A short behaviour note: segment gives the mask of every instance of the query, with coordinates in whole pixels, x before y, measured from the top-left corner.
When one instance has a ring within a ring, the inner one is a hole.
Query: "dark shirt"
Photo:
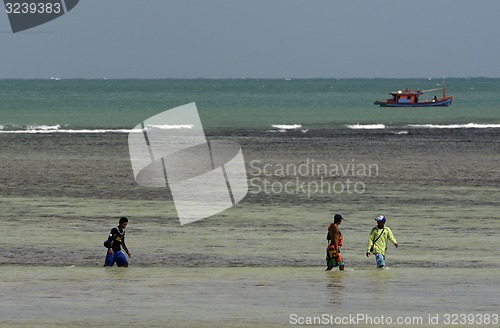
[[[125,230],[120,231],[119,227],[114,227],[111,231],[109,236],[108,238],[108,242],[113,250],[114,251],[120,251],[122,246],[124,250],[128,255],[129,252],[125,244]]]

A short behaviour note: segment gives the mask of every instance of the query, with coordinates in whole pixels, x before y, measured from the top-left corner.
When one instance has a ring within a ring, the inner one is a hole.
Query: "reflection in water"
[[[336,308],[342,307],[343,303],[343,297],[344,291],[343,280],[346,272],[335,271],[331,271],[327,273],[328,278],[327,283],[327,289],[329,292],[329,303],[334,304]]]
[[[372,304],[383,304],[389,299],[388,294],[393,286],[391,282],[392,278],[391,272],[389,268],[385,267],[380,269],[374,269],[370,276],[370,280],[372,299]]]

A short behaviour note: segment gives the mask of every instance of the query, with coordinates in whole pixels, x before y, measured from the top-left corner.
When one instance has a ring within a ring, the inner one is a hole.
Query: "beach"
[[[92,326],[120,319],[135,326],[191,326],[194,322],[207,326],[282,326],[290,324],[290,315],[306,316],[368,314],[374,315],[423,317],[451,312],[479,314],[494,313],[498,307],[498,269],[500,262],[493,251],[499,246],[498,189],[498,137],[496,132],[468,131],[466,141],[461,134],[426,133],[419,131],[406,135],[376,132],[326,134],[320,131],[317,136],[286,135],[256,136],[211,135],[210,139],[229,138],[241,144],[249,177],[254,183],[245,199],[234,207],[210,218],[183,227],[179,224],[169,192],[140,187],[135,184],[128,159],[126,134],[86,135],[4,135],[2,139],[2,164],[10,174],[3,176],[1,207],[3,215],[1,266],[3,299],[2,317],[5,325]],[[322,176],[313,170],[312,160],[318,165],[378,164],[378,169],[369,176],[324,174],[324,178],[344,182],[348,179],[365,184],[363,192],[334,192],[297,189],[286,192],[277,188],[286,181],[295,181],[298,176],[275,176],[273,172],[286,163],[307,164],[298,175],[300,182],[317,183]],[[365,258],[367,236],[379,212],[385,214],[401,247],[388,250],[388,270],[376,271],[373,258]],[[127,244],[134,254],[128,270],[102,268],[105,250],[101,243],[122,215],[129,217]],[[348,219],[342,225],[346,272],[323,272],[326,228],[334,212],[341,212]],[[121,310],[111,312],[104,306],[116,297],[117,292]],[[264,192],[262,182],[265,178],[275,187]],[[273,164],[264,172],[259,172],[265,164]]]
[[[483,118],[456,122],[449,118],[451,108],[434,120],[412,120],[416,113],[398,114],[398,122],[391,122],[387,111],[380,112],[384,119],[362,121],[362,117],[337,120],[333,118],[302,121],[299,108],[285,115],[287,103],[275,110],[281,114],[245,123],[233,118],[234,125],[218,127],[213,116],[206,127],[207,140],[235,140],[242,148],[250,191],[237,205],[209,218],[181,226],[169,188],[146,188],[135,184],[125,132],[139,122],[135,111],[129,125],[126,110],[116,126],[112,118],[97,126],[97,114],[90,115],[89,124],[70,122],[84,109],[84,99],[67,113],[58,107],[53,111],[68,121],[55,122],[55,114],[45,121],[33,119],[37,127],[29,129],[28,119],[3,107],[1,112],[10,114],[0,130],[0,207],[2,227],[0,231],[1,326],[88,327],[118,322],[139,327],[277,327],[295,325],[335,325],[344,318],[352,318],[340,326],[382,326],[381,315],[392,320],[414,318],[413,326],[447,327],[446,314],[472,315],[462,326],[477,326],[480,318],[499,316],[499,260],[495,253],[500,245],[499,185],[500,133],[489,109]],[[102,267],[106,250],[102,244],[121,216],[128,216],[127,245],[134,255],[128,269]],[[376,270],[374,258],[365,256],[368,235],[378,214],[384,214],[401,247],[389,245],[386,270]],[[347,271],[325,272],[326,230],[336,212],[347,218],[340,226],[344,237],[343,253]],[[240,92],[227,93],[223,101],[237,103]],[[337,104],[340,111],[351,112],[359,104]],[[252,106],[243,105],[234,112],[260,108],[258,99]],[[323,104],[309,106],[313,117],[316,109],[323,115]],[[258,97],[281,97],[282,89]],[[457,106],[459,112],[473,116],[463,104]],[[121,110],[114,108],[107,114],[113,118]],[[200,118],[209,117],[209,112],[200,108]],[[53,98],[44,100],[41,105],[57,103]],[[27,99],[24,107],[34,106],[35,101]],[[211,101],[200,92],[203,105]],[[105,98],[98,90],[92,99]],[[482,128],[466,127],[472,121]],[[305,92],[311,100],[318,95]],[[63,100],[72,98],[63,92]],[[199,89],[199,80],[192,83]]]

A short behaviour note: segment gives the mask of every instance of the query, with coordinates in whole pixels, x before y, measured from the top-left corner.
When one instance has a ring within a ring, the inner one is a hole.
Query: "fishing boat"
[[[450,106],[454,98],[453,96],[446,96],[446,88],[443,83],[443,88],[430,89],[428,90],[412,90],[406,89],[402,92],[401,90],[389,93],[393,97],[383,101],[375,101],[374,104],[383,107],[427,107]],[[443,90],[443,95],[440,99],[436,96],[432,99],[421,100],[420,97],[425,94],[423,93],[435,91],[438,90]]]

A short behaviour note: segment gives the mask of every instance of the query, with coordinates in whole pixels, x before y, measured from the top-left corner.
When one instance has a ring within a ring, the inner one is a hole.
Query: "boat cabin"
[[[419,91],[420,90],[415,91],[406,89],[405,91],[400,91],[389,93],[393,96],[392,101],[393,103],[402,104],[414,104],[419,102],[419,96],[423,95],[423,92]],[[388,100],[391,101],[391,99]]]

